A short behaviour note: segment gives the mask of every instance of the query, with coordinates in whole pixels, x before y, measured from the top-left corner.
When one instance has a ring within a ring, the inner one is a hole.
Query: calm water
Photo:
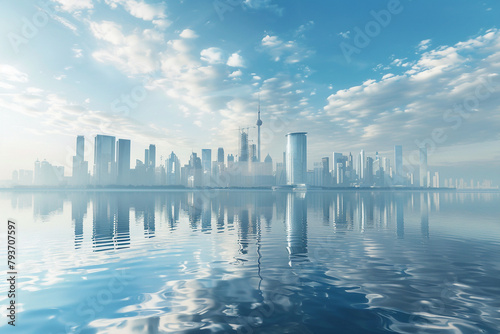
[[[100,192],[0,193],[1,219],[14,218],[18,224],[19,274],[17,327],[6,326],[5,308],[7,297],[5,246],[1,250],[0,304],[2,308],[1,333],[300,333],[500,333],[500,194],[355,192],[337,193],[297,193],[225,191],[212,193],[180,192]],[[1,222],[1,245],[6,242],[6,223]]]

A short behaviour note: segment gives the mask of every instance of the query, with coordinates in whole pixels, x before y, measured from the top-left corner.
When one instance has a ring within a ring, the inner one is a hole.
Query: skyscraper
[[[149,147],[149,160],[150,161],[146,162],[147,166],[152,168],[154,170],[156,167],[156,146],[152,144],[150,144]]]
[[[427,162],[427,149],[424,145],[419,149],[420,153],[420,167],[419,171],[420,187],[427,187],[428,182],[427,181],[427,173],[428,169]]]
[[[130,185],[130,159],[131,141],[126,139],[119,139],[117,143],[117,183],[121,185]]]
[[[224,149],[221,147],[219,147],[218,150],[218,155],[217,162],[222,163],[224,163]]]
[[[403,157],[402,146],[400,145],[395,145],[394,154],[395,179],[396,183],[397,184],[401,184],[403,180]]]
[[[258,161],[257,152],[257,148],[255,144],[250,144],[249,147],[249,161],[256,162]]]
[[[95,136],[94,159],[94,180],[97,185],[106,185],[113,184],[115,176],[114,170],[115,166],[115,136],[100,135]]]
[[[243,130],[245,129],[242,129],[240,133],[240,149],[238,162],[247,162],[249,158],[249,154],[248,149],[249,151],[248,144],[248,133]]]
[[[202,155],[201,159],[203,172],[205,174],[211,175],[211,149],[202,149]]]
[[[178,158],[173,151],[169,156],[166,162],[166,175],[167,173],[166,180],[168,185],[180,185],[181,183],[181,171],[180,162]]]
[[[322,162],[323,184],[321,185],[325,186],[329,186],[331,185],[331,181],[330,183],[331,176],[329,168],[329,157],[324,157],[322,158]]]
[[[305,184],[307,179],[307,141],[306,132],[298,132],[294,133],[289,133],[286,135],[287,139],[286,154],[286,166],[287,184],[292,185]]]
[[[73,155],[73,159],[72,180],[73,184],[79,185],[83,185],[88,182],[87,178],[88,174],[88,162],[84,160],[84,151],[85,141],[84,136],[79,135],[81,136],[77,136],[76,151],[75,157]]]

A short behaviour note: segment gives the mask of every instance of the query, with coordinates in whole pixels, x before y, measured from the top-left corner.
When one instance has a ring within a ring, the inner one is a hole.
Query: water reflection
[[[54,192],[50,193],[15,193],[10,196],[11,208],[19,210],[33,209],[33,217],[42,221],[49,220],[51,216],[61,214],[65,203],[69,203],[71,208],[71,217],[74,229],[74,245],[76,249],[80,248],[85,237],[84,222],[89,212],[92,222],[92,231],[91,240],[95,251],[104,251],[131,247],[130,224],[139,221],[142,225],[142,233],[145,238],[154,238],[159,220],[164,222],[172,232],[178,228],[182,214],[188,218],[190,229],[194,232],[208,233],[229,231],[236,228],[238,235],[237,243],[242,254],[246,253],[249,245],[263,226],[270,231],[273,221],[283,221],[287,235],[288,251],[291,256],[307,253],[308,210],[313,212],[313,218],[321,221],[324,227],[329,227],[338,232],[345,231],[356,231],[361,232],[374,229],[394,229],[398,238],[403,239],[405,235],[405,211],[413,213],[416,209],[420,214],[420,233],[423,238],[430,238],[429,218],[432,212],[438,214],[443,206],[448,213],[451,203],[459,203],[466,208],[472,208],[479,195],[475,194],[445,193],[381,193],[359,192],[335,193],[284,193],[262,192],[257,193],[233,192],[225,192],[206,194],[199,192],[177,192],[169,193],[139,192],[97,192],[93,193],[79,192],[74,193]],[[494,199],[494,194],[481,194],[483,200],[490,201]]]
[[[72,224],[61,222],[56,227],[74,234],[70,249],[64,249],[65,241],[62,236],[55,235],[50,245],[62,245],[59,256],[78,257],[82,262],[61,265],[53,276],[65,279],[50,281],[26,269],[26,277],[33,277],[35,299],[26,291],[26,319],[38,319],[49,314],[50,319],[61,319],[61,329],[70,321],[81,325],[82,332],[96,333],[235,332],[245,333],[258,332],[328,333],[332,327],[348,333],[426,332],[426,325],[438,332],[453,332],[453,327],[468,332],[472,325],[487,333],[498,326],[498,305],[492,296],[498,295],[498,241],[493,236],[498,230],[498,195],[487,194],[483,197],[474,194],[411,192],[310,192],[306,193],[221,191],[212,193],[196,192],[144,192],[17,193],[6,199],[14,212],[32,210],[35,224],[53,223],[57,215],[71,218]],[[123,290],[112,292],[112,298],[95,318],[87,319],[76,311],[88,297],[105,291],[111,276],[119,268],[134,278]],[[81,291],[75,297],[76,301],[54,301],[54,308],[47,310],[44,305],[30,305],[29,300],[43,300],[36,292],[45,290],[68,294],[76,287]],[[470,225],[470,220],[482,225],[487,232]]]

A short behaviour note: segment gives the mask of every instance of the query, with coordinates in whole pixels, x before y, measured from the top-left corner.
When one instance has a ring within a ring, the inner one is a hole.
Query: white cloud
[[[418,51],[424,51],[428,49],[430,47],[431,39],[425,39],[427,40],[422,40],[418,45],[417,47]]]
[[[349,31],[344,31],[346,32],[342,32],[338,33],[338,35],[345,39],[348,39],[350,37],[350,33],[352,32]]]
[[[241,77],[243,73],[242,72],[242,71],[238,69],[238,70],[235,71],[230,74],[229,73],[229,77],[234,78]]]
[[[231,67],[244,67],[244,63],[243,59],[239,53],[233,53],[229,58],[227,62],[227,65]]]
[[[102,49],[96,51],[92,54],[95,59],[101,62],[107,62],[111,63],[125,73],[129,74],[148,73],[153,71],[159,67],[158,48],[163,42],[163,35],[157,31],[148,29],[142,31],[136,30],[130,35],[123,35],[122,28],[118,23],[107,21],[101,22],[90,22],[91,31],[96,38],[109,43]]]
[[[133,0],[104,0],[111,8],[115,8],[119,5],[123,6],[126,11],[131,15],[146,21],[152,21],[158,19],[162,19],[166,17],[164,4],[160,3],[153,4],[147,3],[143,1]]]
[[[200,59],[209,63],[210,64],[218,64],[223,63],[223,53],[221,49],[215,47],[211,47],[201,51],[200,55],[202,55]]]
[[[188,39],[193,39],[198,37],[198,35],[193,30],[189,29],[185,29],[180,33],[180,37]]]
[[[5,80],[13,82],[25,83],[28,82],[28,76],[27,74],[20,71],[16,68],[13,66],[6,64],[0,64],[0,80]]]
[[[496,117],[500,100],[500,30],[494,30],[476,38],[450,46],[441,47],[425,52],[400,75],[386,74],[379,80],[367,80],[360,85],[337,91],[328,97],[328,103],[324,108],[325,116],[322,122],[335,125],[334,138],[339,146],[358,147],[377,149],[374,144],[382,145],[386,147],[396,143],[406,144],[410,148],[416,148],[415,139],[420,141],[431,138],[433,129],[444,129],[446,140],[440,146],[456,145],[462,143],[475,143],[495,139],[498,135],[496,129],[500,128],[500,117]],[[393,64],[404,66],[404,60],[394,59]],[[462,109],[455,109],[455,105]],[[483,100],[477,97],[484,96]]]
[[[267,51],[273,58],[275,62],[280,61],[284,57],[285,63],[297,63],[308,57],[313,54],[313,50],[308,50],[300,45],[295,41],[289,41],[285,42],[277,36],[267,35],[261,40],[261,45],[265,51]]]
[[[55,0],[56,2],[60,4],[60,9],[67,12],[73,12],[85,9],[92,9],[93,7],[92,0]]]

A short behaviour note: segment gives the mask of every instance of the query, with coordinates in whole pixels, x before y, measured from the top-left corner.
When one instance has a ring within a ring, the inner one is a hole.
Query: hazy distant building
[[[72,176],[72,183],[76,185],[84,185],[88,183],[88,162],[84,160],[84,156],[85,142],[84,136],[77,136],[76,149],[76,153],[73,157]]]
[[[38,159],[35,163],[34,174],[34,184],[40,186],[59,186],[64,184],[64,166],[54,166],[45,160],[40,162]]]
[[[152,144],[150,144],[149,147],[149,159],[147,162],[147,166],[148,168],[152,168],[154,170],[156,167],[156,146]]]
[[[248,133],[243,130],[241,130],[240,135],[240,140],[239,157],[238,161],[241,162],[246,162],[249,160],[249,156],[248,137]]]
[[[400,145],[395,145],[394,152],[394,163],[395,173],[394,177],[396,185],[397,184],[402,184],[403,182],[403,155],[402,146]]]
[[[115,137],[111,136],[101,135],[97,135],[95,138],[94,153],[94,180],[95,184],[100,185],[107,185],[115,183]]]
[[[329,166],[329,157],[323,157],[322,160],[322,174],[323,172],[322,180],[323,178],[322,186],[331,186],[331,176]]]
[[[180,162],[178,158],[175,154],[174,152],[171,152],[166,161],[166,181],[167,185],[180,185],[181,183],[181,169]]]
[[[117,142],[117,183],[121,185],[130,185],[130,171],[131,149],[131,141],[126,139],[119,139]]]
[[[307,181],[307,132],[297,132],[295,133],[289,133],[286,135],[287,139],[286,152],[286,166],[287,184],[292,185],[305,184]]]
[[[254,144],[250,144],[249,147],[249,161],[256,162],[258,161],[257,154],[257,146]]]
[[[221,147],[219,147],[217,153],[217,162],[222,163],[224,163],[224,149]]]
[[[419,176],[420,186],[423,187],[428,187],[427,176],[428,167],[427,162],[427,149],[424,145],[424,147],[420,147],[419,152],[420,150],[420,161]]]
[[[203,172],[206,173],[211,174],[211,153],[212,153],[211,149],[202,149],[202,155],[201,159]]]
[[[203,178],[203,182],[202,180],[203,185],[207,186],[209,185],[212,172],[212,156],[211,152],[212,153],[211,149],[202,149],[202,155],[201,159]]]

